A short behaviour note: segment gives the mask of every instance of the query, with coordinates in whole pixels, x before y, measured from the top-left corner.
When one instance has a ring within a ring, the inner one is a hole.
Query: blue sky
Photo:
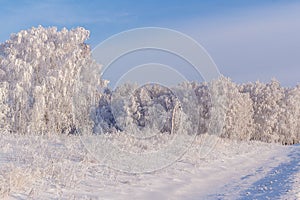
[[[91,36],[88,42],[93,47],[110,36],[128,29],[147,26],[156,26],[174,29],[189,35],[199,42],[210,54],[223,74],[230,77],[235,81],[239,82],[256,81],[254,80],[268,81],[274,77],[287,86],[293,86],[300,82],[300,1],[284,0],[258,0],[246,1],[230,0],[226,1],[216,0],[207,1],[195,0],[187,1],[171,0],[147,0],[133,1],[124,0],[98,1],[94,0],[86,1],[57,0],[37,1],[30,0],[20,1],[0,1],[0,13],[1,21],[0,42],[4,42],[13,32],[39,25],[65,27],[69,28],[82,26],[91,31]]]

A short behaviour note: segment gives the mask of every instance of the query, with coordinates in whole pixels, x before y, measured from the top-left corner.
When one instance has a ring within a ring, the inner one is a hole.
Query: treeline
[[[162,121],[162,115],[166,120],[165,124],[160,127],[160,131],[171,133],[172,127],[176,125],[170,120],[170,116],[175,113],[176,105],[180,104],[181,109],[188,117],[186,122],[180,122],[192,124],[193,128],[193,134],[212,134],[227,138],[239,140],[254,140],[286,144],[294,144],[300,142],[300,86],[293,88],[287,88],[281,87],[279,81],[273,80],[269,83],[264,83],[258,82],[239,85],[233,82],[229,78],[221,77],[219,79],[208,83],[183,83],[173,88],[166,88],[158,85],[150,86],[144,86],[140,88],[135,85],[124,85],[113,91],[106,90],[102,97],[98,108],[96,124],[97,132],[105,133],[123,130],[121,124],[134,124],[135,126],[143,128],[145,125],[145,120],[148,119],[148,124],[154,124],[158,121]],[[154,106],[160,107],[160,112],[150,112]]]
[[[197,134],[215,134],[223,137],[240,140],[255,140],[288,144],[300,143],[300,86],[289,88],[282,87],[278,81],[273,80],[269,83],[250,83],[239,85],[224,77],[209,83],[183,83],[173,88],[168,88],[157,85],[148,85],[141,87],[134,85],[122,85],[113,92],[106,87],[107,81],[101,79],[100,74],[101,66],[92,59],[90,48],[85,42],[89,36],[89,31],[79,27],[71,30],[63,29],[59,32],[55,27],[45,28],[40,26],[14,34],[4,43],[0,45],[0,132],[51,134],[56,133],[65,133],[69,134],[82,133],[83,130],[95,133],[103,133],[126,130],[127,126],[137,126],[141,132],[145,128],[157,128],[162,132],[172,133],[172,129],[179,123],[185,123]],[[178,113],[179,109],[186,117],[182,120],[174,119]]]
[[[240,85],[233,82],[228,78],[222,77],[220,79],[207,85],[207,87],[202,84],[195,84],[195,90],[200,100],[200,108],[202,107],[206,108],[203,116],[209,115],[210,111],[207,107],[213,108],[210,102],[214,94],[224,99],[216,104],[222,104],[221,114],[224,113],[224,121],[223,130],[221,134],[222,137],[245,140],[257,140],[265,142],[273,142],[285,144],[294,144],[300,142],[300,87],[299,85],[293,88],[288,88],[282,87],[278,81],[273,80],[269,83],[263,83],[259,82],[243,84]],[[206,124],[201,129],[206,130],[209,123],[204,123]],[[207,122],[209,122],[209,117],[206,117]],[[201,93],[197,92],[202,90],[205,88]]]

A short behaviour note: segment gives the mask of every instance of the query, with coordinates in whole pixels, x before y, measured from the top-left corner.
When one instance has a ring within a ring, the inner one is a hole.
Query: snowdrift
[[[278,81],[274,80],[267,84],[258,82],[239,85],[224,77],[209,83],[183,83],[173,88],[167,88],[157,85],[147,85],[140,87],[133,84],[124,85],[113,91],[106,87],[107,82],[100,77],[101,66],[92,59],[90,47],[85,43],[90,33],[82,27],[70,30],[64,29],[58,31],[55,27],[45,28],[41,26],[13,34],[5,43],[0,45],[0,132],[6,132],[48,134],[58,134],[62,133],[71,134],[88,132],[97,134],[121,131],[129,127],[134,127],[141,132],[151,129],[157,129],[162,133],[171,133],[177,123],[185,123],[185,121],[177,121],[173,118],[179,113],[183,113],[191,124],[193,132],[200,134],[206,133],[218,135],[222,137],[240,140],[258,140],[266,142],[276,142],[284,144],[300,143],[300,86],[293,88],[283,88]],[[128,98],[125,94],[131,94]]]

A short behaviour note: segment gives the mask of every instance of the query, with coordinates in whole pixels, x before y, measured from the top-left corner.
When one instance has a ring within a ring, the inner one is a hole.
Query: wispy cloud
[[[181,26],[181,29],[195,38],[206,47],[220,68],[221,72],[239,82],[252,81],[258,80],[267,81],[274,77],[280,80],[285,85],[293,85],[300,82],[300,36],[300,3],[295,3],[291,4],[282,4],[255,9],[243,10],[234,14],[229,13],[221,18],[203,19],[198,18],[193,20],[187,25]]]

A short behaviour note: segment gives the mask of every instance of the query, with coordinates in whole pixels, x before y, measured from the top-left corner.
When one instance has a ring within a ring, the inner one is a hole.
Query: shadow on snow
[[[281,196],[285,194],[292,189],[294,175],[300,172],[300,146],[296,145],[293,149],[288,155],[290,162],[283,163],[271,170],[267,175],[267,176],[259,180],[251,185],[250,188],[240,193],[241,195],[241,200],[265,199],[277,199]]]

